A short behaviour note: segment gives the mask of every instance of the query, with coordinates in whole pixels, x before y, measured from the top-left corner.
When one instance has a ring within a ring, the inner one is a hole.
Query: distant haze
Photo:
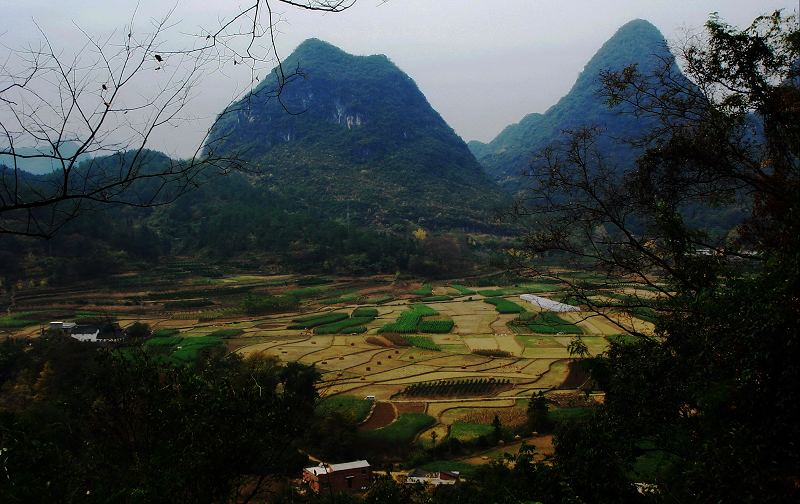
[[[517,0],[480,1],[438,0],[361,0],[352,9],[336,15],[307,12],[273,2],[275,9],[282,14],[277,43],[280,56],[286,57],[302,40],[315,36],[354,54],[384,53],[415,80],[432,105],[464,140],[490,140],[508,125],[533,112],[543,112],[568,91],[586,62],[620,26],[634,18],[646,19],[658,27],[670,42],[681,43],[689,30],[699,30],[713,11],[731,25],[746,26],[758,15],[780,9],[796,14],[798,4],[794,1],[752,0],[619,0],[600,2],[595,0],[551,1]],[[160,17],[173,5],[160,0],[116,1],[80,0],[57,2],[48,0],[0,0],[0,10],[3,14],[0,55],[9,49],[39,43],[34,19],[57,46],[73,52],[83,41],[75,25],[95,35],[123,29],[138,2],[140,23],[145,26],[147,18]],[[223,72],[210,72],[196,90],[191,107],[192,121],[175,127],[168,135],[158,135],[150,145],[171,155],[185,156],[194,151],[204,132],[219,111],[248,88],[251,74],[242,68],[226,67]],[[202,28],[213,29],[239,5],[247,5],[250,1],[185,0],[178,2],[172,19],[180,22],[174,29],[176,33],[197,33]],[[260,71],[267,73],[270,62]]]

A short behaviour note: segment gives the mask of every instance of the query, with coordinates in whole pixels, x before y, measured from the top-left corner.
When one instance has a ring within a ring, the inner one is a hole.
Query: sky
[[[504,128],[532,112],[543,112],[567,92],[588,60],[619,27],[635,18],[645,19],[656,25],[671,43],[681,43],[691,32],[700,29],[713,11],[729,24],[744,27],[758,15],[781,9],[794,14],[798,9],[798,0],[490,0],[358,0],[351,9],[337,14],[308,12],[272,1],[277,23],[276,46],[280,56],[285,57],[302,41],[311,37],[321,38],[353,54],[384,54],[415,80],[431,104],[464,140],[489,141]],[[35,45],[40,38],[37,25],[64,54],[71,54],[85,43],[83,32],[96,36],[123,32],[133,12],[137,12],[135,28],[146,30],[149,22],[173,9],[167,43],[182,45],[193,35],[219,26],[249,0],[178,0],[176,4],[163,0],[72,0],[64,3],[51,0],[0,0],[3,22],[0,31],[0,57],[10,50]],[[185,117],[190,120],[166,126],[170,128],[149,140],[151,147],[181,157],[193,152],[217,113],[246,90],[252,81],[251,73],[242,65],[207,68],[192,93]],[[271,59],[256,70],[265,75],[275,61]],[[138,93],[147,93],[147,82],[139,84]]]

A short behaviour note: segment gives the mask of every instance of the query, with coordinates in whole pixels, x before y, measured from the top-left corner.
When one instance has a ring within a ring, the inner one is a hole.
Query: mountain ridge
[[[500,184],[513,191],[518,187],[522,172],[526,170],[534,154],[561,138],[564,130],[586,126],[601,125],[605,131],[600,140],[601,149],[611,152],[621,166],[631,166],[637,155],[632,148],[620,145],[617,139],[637,136],[652,125],[646,119],[634,117],[623,106],[611,111],[600,94],[601,88],[599,77],[602,71],[619,70],[634,63],[640,71],[646,74],[662,68],[665,63],[677,69],[665,39],[658,29],[648,21],[635,19],[620,27],[611,38],[607,40],[586,64],[568,93],[542,113],[529,113],[518,122],[507,126],[489,143],[471,141],[468,145],[489,175]]]

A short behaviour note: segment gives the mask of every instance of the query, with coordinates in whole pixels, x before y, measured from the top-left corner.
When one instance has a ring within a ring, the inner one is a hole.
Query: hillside
[[[54,159],[49,158],[53,153],[52,147],[38,149],[29,147],[19,147],[14,150],[16,157],[16,164],[13,156],[9,154],[0,154],[0,165],[4,165],[11,168],[15,166],[21,170],[32,174],[43,175],[62,169],[61,163]],[[67,158],[74,156],[80,146],[74,142],[66,141],[60,144],[58,150],[59,157]],[[85,153],[78,156],[77,161],[79,163],[92,157]],[[0,150],[8,150],[4,147],[0,147]]]
[[[622,169],[631,166],[637,154],[630,146],[621,144],[619,140],[638,136],[649,129],[652,123],[627,113],[623,106],[610,111],[600,92],[600,73],[607,70],[619,70],[634,63],[645,74],[663,68],[664,60],[672,58],[665,39],[656,27],[644,20],[634,20],[624,25],[600,49],[589,61],[568,93],[543,114],[533,113],[526,115],[520,122],[507,127],[488,144],[474,141],[469,143],[469,147],[493,179],[508,189],[515,190],[520,182],[520,174],[527,168],[533,155],[562,136],[563,130],[586,126],[598,125],[604,127],[604,132],[598,144],[602,152]],[[675,66],[675,74],[683,78]]]
[[[298,75],[290,80],[277,99],[273,92],[278,82],[275,70],[249,95],[223,112],[213,130],[206,148],[216,154],[233,155],[258,174],[255,185],[290,198],[299,206],[322,208],[334,215],[348,215],[359,223],[382,227],[398,223],[411,222],[435,228],[486,228],[494,206],[501,202],[501,192],[486,176],[466,145],[431,106],[411,78],[399,69],[384,55],[354,56],[316,38],[302,43],[283,63],[284,72],[298,70]]]

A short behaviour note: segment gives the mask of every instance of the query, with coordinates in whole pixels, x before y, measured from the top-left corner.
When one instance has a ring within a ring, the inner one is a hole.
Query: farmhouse
[[[361,460],[338,464],[327,464],[321,463],[317,466],[305,468],[303,472],[303,479],[313,491],[337,493],[342,492],[358,492],[367,489],[371,481],[372,474],[370,464],[365,460]]]
[[[406,483],[409,484],[421,483],[427,485],[439,486],[440,485],[455,485],[459,480],[459,471],[442,471],[430,472],[420,469],[413,469],[407,473]]]
[[[118,341],[122,340],[125,335],[118,323],[107,323],[101,326],[95,325],[79,325],[74,323],[55,321],[50,323],[50,330],[62,331],[65,334],[79,341],[87,342]]]

